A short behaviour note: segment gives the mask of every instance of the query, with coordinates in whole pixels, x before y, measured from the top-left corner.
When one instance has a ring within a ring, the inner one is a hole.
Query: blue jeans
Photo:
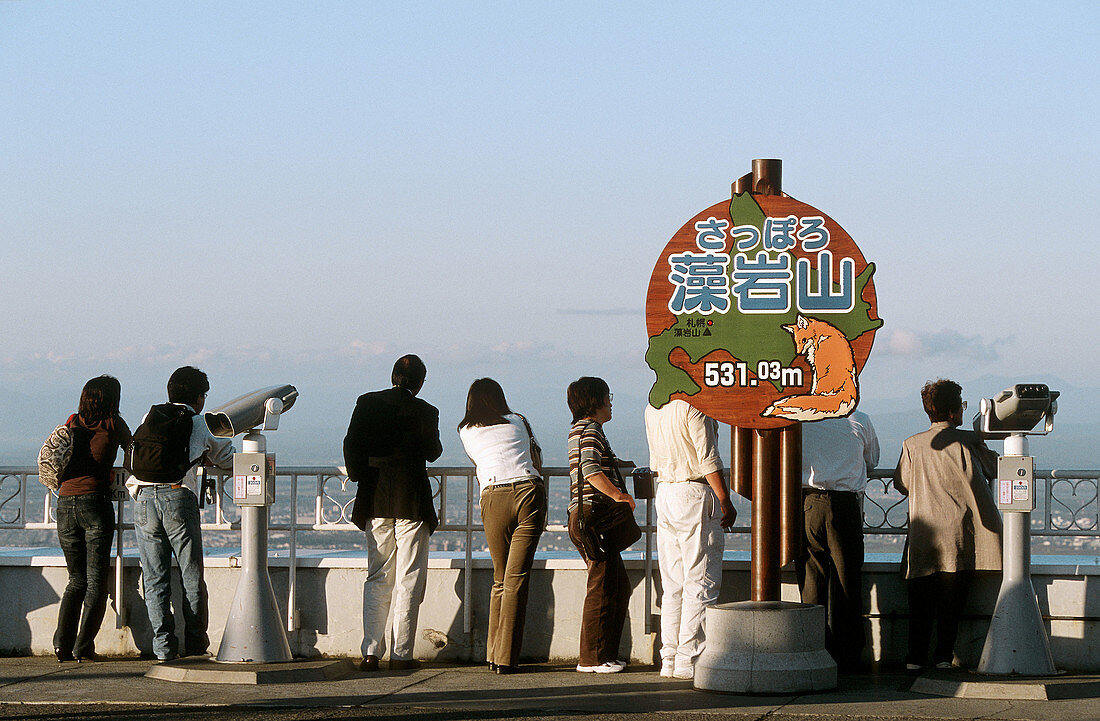
[[[109,582],[109,565],[110,551],[115,529],[115,507],[102,493],[59,497],[57,505],[57,527],[58,539],[65,556],[68,573],[68,581],[60,605],[57,628],[53,640],[54,648],[65,654],[72,654],[79,658],[94,656],[94,640],[100,628],[106,607]]]
[[[164,485],[142,487],[135,503],[134,518],[142,571],[143,589],[153,635],[153,652],[159,658],[171,658],[179,654],[179,643],[174,633],[175,623],[171,608],[171,588],[170,577],[171,559],[174,554],[180,570],[183,590],[183,614],[185,626],[183,655],[196,655],[206,652],[208,645],[208,596],[204,580],[203,553],[198,502],[194,494],[186,488],[174,488]]]

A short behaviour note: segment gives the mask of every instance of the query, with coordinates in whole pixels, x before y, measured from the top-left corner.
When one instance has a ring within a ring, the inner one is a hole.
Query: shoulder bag
[[[578,480],[576,496],[577,504],[579,539],[586,555],[596,561],[606,560],[609,555],[618,553],[629,547],[641,537],[641,530],[637,524],[629,504],[621,502],[602,504],[598,511],[593,503],[586,517],[583,501],[583,489],[585,482],[578,455]],[[612,452],[612,469],[617,481],[622,485],[622,478]]]

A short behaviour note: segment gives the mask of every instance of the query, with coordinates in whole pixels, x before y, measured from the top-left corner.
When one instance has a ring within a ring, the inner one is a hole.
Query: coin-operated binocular
[[[1057,408],[1058,391],[1051,391],[1047,385],[1038,383],[1017,384],[989,399],[981,399],[980,412],[974,417],[974,430],[987,438],[1005,438],[1015,435],[1041,435],[1049,433],[1053,430],[1054,418]],[[1044,428],[1041,432],[1033,430],[1038,423],[1045,420]]]
[[[275,456],[266,452],[266,440],[260,431],[277,430],[279,417],[293,406],[298,394],[293,385],[281,385],[260,389],[239,397],[204,415],[214,436],[231,437],[243,432],[247,432],[242,444],[242,452],[233,454],[233,499],[238,506],[266,506],[274,503],[275,489]]]
[[[1040,383],[1017,384],[989,399],[982,399],[978,416],[974,420],[974,429],[985,438],[1004,439],[1004,454],[999,457],[994,492],[998,508],[1003,511],[1002,550],[1002,583],[978,668],[979,673],[993,675],[1012,674],[1046,676],[1057,674],[1051,653],[1049,640],[1031,581],[1030,562],[1030,516],[1035,507],[1034,457],[1028,454],[1028,435],[1043,435],[1052,432],[1059,393]],[[1042,430],[1034,430],[1042,422]]]
[[[270,580],[267,564],[268,507],[273,504],[275,492],[275,456],[266,452],[266,439],[262,431],[277,430],[280,415],[292,407],[299,393],[291,384],[260,389],[239,397],[206,414],[205,418],[213,434],[227,438],[243,432],[242,453],[233,453],[233,499],[241,509],[241,574],[217,656],[218,662],[239,663],[273,663],[289,661],[293,658]],[[293,627],[295,609],[288,609],[287,627]]]
[[[258,428],[265,431],[278,429],[279,416],[293,406],[299,392],[291,385],[280,385],[257,390],[239,397],[205,414],[206,421],[212,433],[220,437],[229,437]]]
[[[979,413],[974,420],[974,429],[985,438],[1005,440],[1005,451],[998,461],[998,475],[995,486],[997,505],[1001,510],[1030,512],[1035,509],[1034,458],[1028,455],[1026,435],[1044,435],[1052,431],[1059,392],[1050,390],[1044,383],[1017,384],[989,399],[982,399]],[[1043,430],[1033,430],[1041,421]]]

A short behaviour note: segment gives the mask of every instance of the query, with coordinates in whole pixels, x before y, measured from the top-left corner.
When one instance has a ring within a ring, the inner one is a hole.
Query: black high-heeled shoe
[[[498,667],[494,662],[488,662],[488,668],[490,672],[496,672]]]
[[[71,651],[67,651],[62,649],[58,647],[54,649],[55,655],[59,663],[62,662],[71,661],[75,660],[75,659]]]

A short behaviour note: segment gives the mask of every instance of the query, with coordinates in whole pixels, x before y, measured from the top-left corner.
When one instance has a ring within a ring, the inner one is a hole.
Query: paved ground
[[[293,684],[243,685],[177,683],[144,678],[153,661],[123,659],[92,663],[59,665],[51,658],[0,658],[0,719],[104,719],[179,721],[195,719],[240,719],[244,721],[291,721],[314,719],[394,719],[400,721],[508,721],[598,719],[640,721],[704,721],[764,719],[771,721],[811,721],[815,719],[1036,719],[1062,721],[1100,719],[1100,677],[1071,677],[1060,679],[1060,700],[1024,701],[934,697],[910,691],[915,677],[899,673],[842,676],[837,691],[806,695],[757,697],[706,693],[694,690],[690,681],[664,680],[648,667],[610,675],[580,675],[567,666],[533,665],[527,673],[499,677],[478,666],[430,665],[415,671],[356,675],[343,680]],[[962,671],[943,674],[943,678],[975,679]]]

